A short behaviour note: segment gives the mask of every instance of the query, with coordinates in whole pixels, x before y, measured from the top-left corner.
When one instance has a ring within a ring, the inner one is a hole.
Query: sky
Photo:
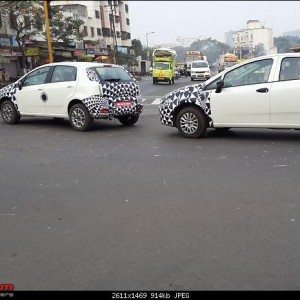
[[[200,36],[201,38],[212,37],[224,43],[224,33],[227,31],[240,29],[245,27],[248,20],[253,19],[258,19],[267,27],[273,28],[273,37],[281,35],[283,32],[300,29],[300,23],[299,19],[300,11],[300,1],[143,1],[129,0],[130,25],[132,38],[136,38],[141,40],[142,44],[146,45],[146,33],[156,32],[148,35],[148,42],[149,46],[154,46],[158,44],[173,42],[178,36],[185,37],[189,37]]]

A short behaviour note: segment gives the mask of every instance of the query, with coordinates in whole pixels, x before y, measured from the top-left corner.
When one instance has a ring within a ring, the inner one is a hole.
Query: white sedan
[[[183,136],[190,138],[203,137],[208,127],[218,130],[226,130],[236,127],[261,128],[283,128],[300,129],[300,54],[296,53],[286,53],[255,58],[233,67],[218,74],[202,84],[188,86],[174,91],[162,98],[159,111],[162,124],[176,127]]]

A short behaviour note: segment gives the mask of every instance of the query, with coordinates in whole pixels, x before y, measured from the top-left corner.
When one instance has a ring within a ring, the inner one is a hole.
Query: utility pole
[[[49,19],[50,1],[45,0],[43,1],[44,11],[45,25],[47,42],[49,58],[49,62],[52,63],[53,61],[53,57],[52,42],[50,26]]]
[[[110,20],[112,24],[113,33],[114,45],[114,63],[117,64],[118,62],[118,48],[116,35],[115,24],[115,12],[117,3],[116,5],[115,1],[113,5],[111,0],[110,2],[110,7],[112,15],[112,20]]]

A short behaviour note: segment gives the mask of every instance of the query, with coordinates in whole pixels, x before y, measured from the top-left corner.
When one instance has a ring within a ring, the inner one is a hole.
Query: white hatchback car
[[[1,112],[4,123],[11,124],[17,123],[22,116],[43,116],[61,118],[69,118],[72,127],[76,130],[83,131],[91,128],[94,123],[94,119],[108,119],[117,118],[123,125],[132,125],[136,123],[143,108],[141,104],[141,100],[139,87],[130,74],[122,67],[117,65],[108,64],[77,62],[62,62],[44,65],[33,70],[14,83],[0,89],[0,100]]]
[[[208,126],[219,130],[227,130],[234,127],[275,128],[281,128],[300,129],[300,53],[287,53],[269,56],[259,57],[234,66],[218,74],[204,83],[185,87],[174,91],[162,98],[159,109],[160,119],[163,124],[176,127],[183,136],[191,138],[203,137]]]

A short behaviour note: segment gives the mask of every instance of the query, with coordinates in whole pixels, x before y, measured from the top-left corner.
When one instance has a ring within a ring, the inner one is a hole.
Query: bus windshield
[[[170,68],[170,64],[169,63],[157,62],[156,64],[155,62],[153,68],[159,70],[168,70]]]

